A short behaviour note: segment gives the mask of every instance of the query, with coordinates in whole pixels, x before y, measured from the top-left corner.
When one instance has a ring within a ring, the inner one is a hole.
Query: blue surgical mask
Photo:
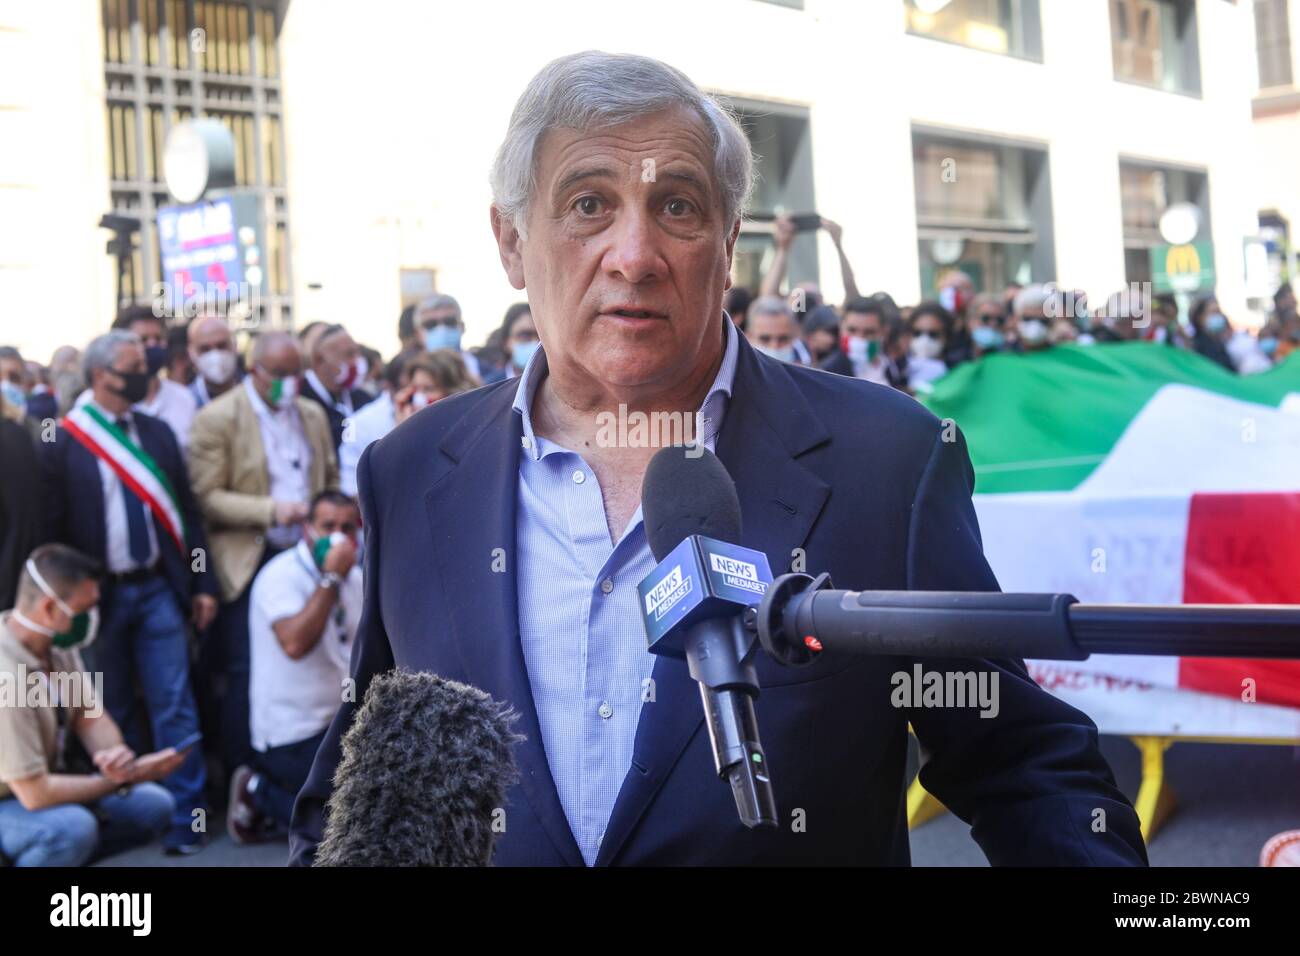
[[[21,412],[25,414],[27,399],[26,395],[18,385],[8,380],[4,380],[0,382],[0,393],[2,393],[6,403],[13,406]]]
[[[1214,313],[1207,317],[1205,321],[1205,327],[1209,332],[1216,333],[1220,332],[1226,327],[1227,323],[1226,317],[1219,313]]]
[[[517,368],[521,370],[525,368],[532,357],[536,352],[540,346],[540,341],[535,340],[516,343],[512,348],[511,357],[512,364]]]
[[[458,327],[451,327],[439,324],[425,331],[424,342],[426,351],[432,351],[442,348],[449,348],[458,351],[460,348],[462,333]]]
[[[1004,343],[1003,334],[995,328],[980,325],[973,328],[971,332],[972,339],[975,345],[982,350],[987,351],[1001,348]]]
[[[1259,346],[1265,355],[1270,357],[1275,354],[1278,343],[1278,338],[1269,336],[1259,339]]]
[[[756,345],[757,350],[764,354],[783,362],[789,363],[794,361],[796,357],[796,353],[793,346],[789,346],[783,349],[774,349],[760,345]]]

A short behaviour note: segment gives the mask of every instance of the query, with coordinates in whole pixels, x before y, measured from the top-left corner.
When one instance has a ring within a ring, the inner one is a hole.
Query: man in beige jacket
[[[285,332],[260,334],[253,345],[251,371],[242,383],[205,406],[195,418],[190,433],[189,467],[192,485],[207,525],[211,560],[222,589],[222,610],[206,641],[199,667],[207,722],[211,726],[218,705],[221,753],[228,773],[248,760],[250,752],[248,713],[249,690],[248,595],[254,575],[269,558],[297,543],[311,498],[320,491],[338,486],[338,466],[327,419],[320,406],[296,395],[302,360],[296,341]],[[213,677],[224,678],[224,694],[213,687]]]

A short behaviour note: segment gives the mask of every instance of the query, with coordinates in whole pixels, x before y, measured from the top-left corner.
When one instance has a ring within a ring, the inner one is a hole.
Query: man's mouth
[[[665,313],[650,309],[616,307],[603,310],[603,314],[614,315],[630,319],[659,319],[666,318]]]

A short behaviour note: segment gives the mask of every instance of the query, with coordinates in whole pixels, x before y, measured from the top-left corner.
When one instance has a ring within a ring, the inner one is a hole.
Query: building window
[[[913,129],[913,159],[922,295],[932,298],[944,273],[955,268],[967,273],[980,291],[999,292],[1009,283],[1043,282],[1055,278],[1055,269],[1049,174],[1046,149],[989,139],[974,139],[931,130]]]
[[[120,285],[122,302],[149,301],[161,274],[156,209],[172,202],[163,183],[162,151],[171,126],[195,117],[212,117],[226,124],[234,137],[236,185],[255,194],[262,206],[266,233],[266,290],[257,319],[290,326],[293,317],[281,93],[279,75],[277,3],[273,0],[101,0],[112,215],[128,217],[140,225],[131,238],[132,252]]]
[[[799,107],[722,98],[735,112],[750,141],[755,157],[755,183],[748,216],[743,222],[733,256],[732,280],[735,285],[756,290],[771,261],[774,251],[772,222],[778,213],[795,214],[816,212],[813,182],[810,126],[807,110]],[[791,245],[786,275],[790,286],[819,279],[816,231],[800,232]]]
[[[982,50],[1037,60],[1042,58],[1039,0],[904,0],[907,28],[909,32]]]
[[[1114,73],[1116,79],[1155,87],[1166,91],[1200,95],[1200,77],[1195,0],[1110,0],[1110,16]]]
[[[1288,6],[1289,0],[1255,0],[1256,39],[1260,89],[1291,87],[1293,79]]]
[[[1209,223],[1208,180],[1204,171],[1156,165],[1128,160],[1119,162],[1126,282],[1151,282],[1150,249],[1166,243],[1159,233],[1159,219],[1168,206],[1181,202],[1188,202],[1198,207],[1201,214],[1200,238],[1210,236]]]
[[[402,309],[417,304],[421,301],[432,296],[437,293],[437,270],[431,267],[426,268],[400,268],[399,273],[400,295]]]

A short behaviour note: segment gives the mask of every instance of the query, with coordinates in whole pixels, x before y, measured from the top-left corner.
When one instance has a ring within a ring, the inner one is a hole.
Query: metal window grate
[[[139,302],[151,299],[161,271],[155,221],[157,208],[170,202],[162,177],[162,148],[171,126],[195,116],[211,116],[229,126],[235,139],[237,185],[253,190],[263,202],[268,245],[267,293],[262,299],[257,320],[279,326],[292,327],[292,295],[282,110],[279,73],[277,5],[274,0],[101,0],[112,213],[137,218],[144,227],[135,235],[131,265],[122,285],[122,298]]]

